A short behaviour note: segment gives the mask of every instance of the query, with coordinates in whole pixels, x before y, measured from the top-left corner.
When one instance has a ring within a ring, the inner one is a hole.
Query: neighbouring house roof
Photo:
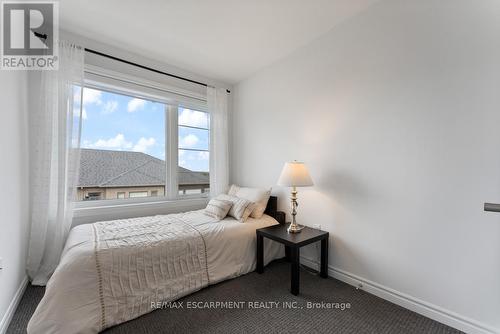
[[[78,187],[115,187],[142,186],[165,185],[165,161],[141,152],[121,151],[89,149],[81,149],[79,180]],[[209,184],[209,172],[198,172],[179,167],[179,185],[192,185]]]

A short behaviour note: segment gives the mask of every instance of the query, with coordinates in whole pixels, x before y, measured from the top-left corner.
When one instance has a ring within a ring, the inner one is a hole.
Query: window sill
[[[74,215],[73,226],[86,223],[109,220],[163,214],[175,213],[203,209],[209,201],[208,197],[199,197],[170,200],[162,199],[164,200],[145,201],[139,202],[135,201],[131,201],[127,203],[106,203],[106,201],[100,201],[94,205],[88,202],[82,203],[78,203],[74,210]]]
[[[203,194],[196,194],[179,196],[178,198],[174,199],[168,199],[162,196],[158,197],[144,197],[132,198],[118,199],[96,200],[77,201],[75,204],[74,210],[92,209],[96,209],[106,207],[127,206],[142,205],[146,205],[158,203],[169,203],[174,202],[174,203],[187,200],[206,200],[209,196],[208,192]]]

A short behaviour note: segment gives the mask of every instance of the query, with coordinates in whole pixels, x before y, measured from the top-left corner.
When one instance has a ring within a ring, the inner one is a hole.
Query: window
[[[210,138],[209,121],[209,117],[208,113],[179,107],[178,112],[178,143],[179,181],[179,195],[185,195],[202,194],[209,186],[209,142]]]
[[[84,200],[98,200],[102,199],[101,192],[89,192],[84,198]]]
[[[86,189],[100,187],[105,195],[95,199],[125,199],[125,192],[116,190],[124,187],[132,188],[129,197],[133,197],[133,188],[141,187],[139,194],[144,194],[142,187],[165,187],[165,117],[166,105],[158,102],[111,92],[92,88],[84,87],[83,96],[81,146],[81,158],[78,191],[84,193]],[[78,113],[81,108],[77,107]]]
[[[148,197],[148,191],[135,191],[133,192],[129,192],[129,197],[131,198],[144,197]]]
[[[77,195],[77,200],[125,200],[150,197],[166,197],[173,199],[187,195],[202,196],[209,190],[209,114],[202,108],[192,108],[177,104],[160,93],[156,95],[145,93],[139,85],[137,91],[107,84],[100,84],[92,81],[91,86],[83,88],[82,105],[80,109],[80,88],[75,86],[75,117],[80,117],[80,110],[82,123],[81,142],[80,174]],[[175,146],[169,148],[169,143]]]

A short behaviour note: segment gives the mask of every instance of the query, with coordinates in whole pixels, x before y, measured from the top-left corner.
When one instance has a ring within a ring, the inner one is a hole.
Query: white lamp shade
[[[304,163],[295,161],[285,163],[278,181],[278,185],[283,186],[291,187],[295,187],[312,186],[313,184],[312,180],[308,171]]]

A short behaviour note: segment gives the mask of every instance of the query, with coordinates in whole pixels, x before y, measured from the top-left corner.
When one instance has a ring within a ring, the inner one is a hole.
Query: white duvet
[[[126,219],[77,226],[71,230],[59,265],[47,284],[45,294],[28,325],[28,333],[65,333],[96,333],[106,328],[135,318],[153,310],[152,306],[159,302],[172,301],[209,285],[250,272],[256,268],[256,229],[276,224],[276,220],[266,215],[259,219],[250,218],[243,224],[229,217],[219,222],[207,216],[200,210],[185,213]],[[284,256],[283,246],[269,240],[265,245],[265,263]]]

